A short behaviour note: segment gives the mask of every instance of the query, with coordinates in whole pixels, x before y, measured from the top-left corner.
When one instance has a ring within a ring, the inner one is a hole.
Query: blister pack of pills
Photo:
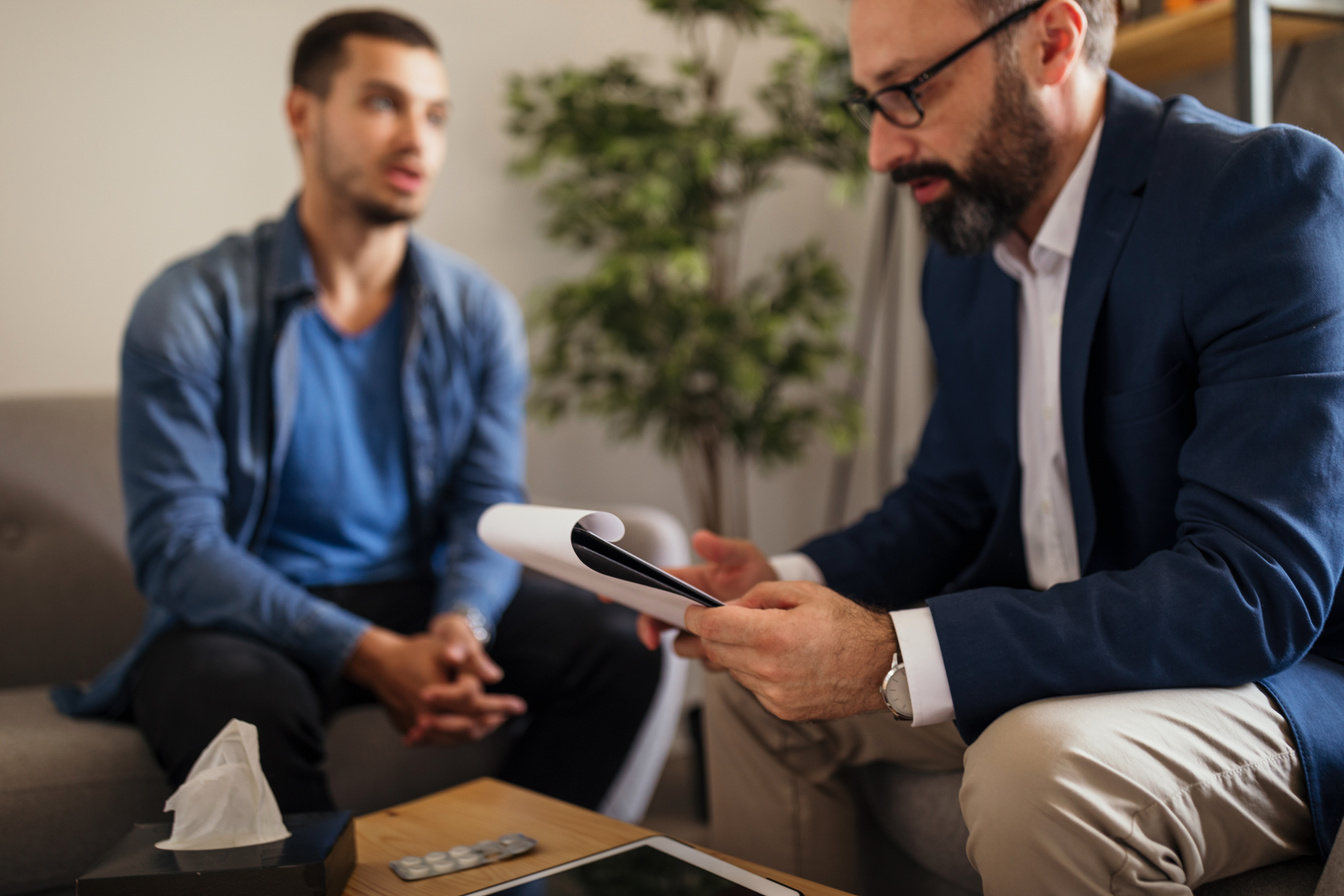
[[[536,841],[520,833],[502,835],[498,840],[483,840],[472,846],[460,845],[444,851],[435,851],[422,856],[407,856],[390,862],[390,868],[405,881],[418,880],[447,874],[510,858],[528,852],[537,845]]]

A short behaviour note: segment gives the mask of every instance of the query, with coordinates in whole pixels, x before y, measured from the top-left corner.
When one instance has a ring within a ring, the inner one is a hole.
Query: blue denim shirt
[[[337,675],[369,623],[357,616],[312,596],[255,556],[275,512],[275,493],[295,418],[300,316],[315,313],[315,283],[305,269],[306,246],[294,203],[283,217],[170,266],[140,295],[123,343],[120,406],[120,448],[130,551],[137,582],[150,604],[136,643],[85,689],[62,685],[52,694],[59,708],[74,715],[122,716],[129,702],[129,674],[153,638],[176,625],[220,629],[264,639],[323,677]],[[478,268],[447,250],[412,237],[408,249],[409,312],[402,389],[411,470],[411,505],[425,569],[441,574],[436,610],[469,604],[496,621],[517,588],[519,567],[481,543],[474,528],[481,512],[495,502],[522,500],[527,352],[521,313],[511,296]]]

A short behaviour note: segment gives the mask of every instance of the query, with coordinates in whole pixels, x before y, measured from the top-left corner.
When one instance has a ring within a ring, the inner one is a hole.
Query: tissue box
[[[355,866],[356,852],[351,812],[343,811],[284,815],[284,821],[293,836],[281,841],[254,846],[213,850],[174,851],[158,849],[154,844],[171,836],[171,823],[135,825],[130,833],[90,871],[77,880],[77,896],[237,896],[336,896],[341,893]]]

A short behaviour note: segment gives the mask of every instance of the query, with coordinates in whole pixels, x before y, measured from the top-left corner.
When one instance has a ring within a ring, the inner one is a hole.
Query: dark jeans
[[[635,640],[634,613],[550,578],[528,572],[500,622],[489,652],[506,674],[496,689],[524,697],[530,710],[518,726],[521,731],[497,776],[503,780],[583,806],[595,809],[616,776],[653,697],[660,676],[661,660]],[[321,811],[335,808],[322,767],[325,756],[325,723],[338,708],[377,701],[373,694],[343,679],[323,680],[276,649],[256,639],[216,630],[178,629],[161,636],[143,657],[133,698],[132,713],[174,788],[181,784],[201,751],[232,717],[257,725],[263,769],[283,812]],[[432,609],[434,583],[426,581],[315,588],[313,593],[404,635],[425,631]]]

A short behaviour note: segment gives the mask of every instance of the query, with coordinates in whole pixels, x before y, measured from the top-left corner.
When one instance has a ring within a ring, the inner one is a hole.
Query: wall
[[[229,3],[174,0],[0,0],[0,336],[0,396],[113,391],[121,329],[137,292],[166,263],[282,210],[297,186],[297,172],[281,113],[292,41],[305,25],[338,4],[313,0],[233,0]],[[523,299],[549,280],[583,269],[583,260],[544,241],[535,184],[509,179],[504,167],[515,150],[504,133],[503,83],[511,71],[535,72],[568,63],[594,64],[615,52],[641,54],[654,72],[664,72],[676,44],[674,33],[636,0],[407,0],[398,6],[427,24],[440,40],[455,95],[448,161],[420,230],[476,259]],[[641,501],[659,504],[688,519],[675,469],[644,444],[611,446],[600,423],[579,422],[532,432],[529,481],[535,494],[557,501]],[[823,178],[799,170],[754,210],[746,240],[747,261],[821,233],[855,278],[860,272],[867,239],[863,205],[840,207],[829,200]],[[811,468],[776,477],[755,491],[756,532],[770,548],[787,546],[818,526],[827,459],[818,452]],[[730,99],[742,99],[781,45],[767,41],[742,49]],[[837,0],[794,0],[785,4],[839,35],[844,29],[845,6]]]
[[[0,392],[1,396],[114,390],[119,333],[137,292],[165,263],[282,209],[296,187],[296,170],[280,112],[292,40],[306,24],[338,4],[313,0],[116,0],[0,0]],[[406,0],[399,6],[427,23],[440,38],[455,93],[449,160],[420,230],[480,261],[523,299],[548,281],[583,269],[583,261],[543,240],[535,185],[509,179],[503,171],[513,149],[503,131],[503,86],[506,73],[597,62],[615,51],[642,54],[656,71],[667,64],[675,37],[636,0]],[[600,423],[586,420],[532,431],[528,476],[534,496],[558,502],[646,502],[665,507],[690,522],[675,468],[645,444],[611,444]],[[855,282],[861,280],[870,212],[831,204],[822,178],[795,171],[754,210],[746,242],[748,265],[775,249],[821,233]],[[819,448],[800,466],[752,478],[752,532],[768,550],[784,549],[821,527],[830,471],[829,453]],[[1279,115],[1344,144],[1344,37],[1306,47]],[[1218,70],[1158,86],[1158,93],[1191,92],[1223,111],[1232,109],[1230,72]],[[901,460],[905,460],[923,408],[920,375],[900,376]],[[848,515],[857,514],[878,495],[871,438],[859,458]],[[786,0],[813,23],[841,31],[846,13],[842,0]],[[743,52],[731,97],[747,97],[751,81],[778,47],[767,42]],[[919,321],[902,312],[902,362],[919,366]]]

